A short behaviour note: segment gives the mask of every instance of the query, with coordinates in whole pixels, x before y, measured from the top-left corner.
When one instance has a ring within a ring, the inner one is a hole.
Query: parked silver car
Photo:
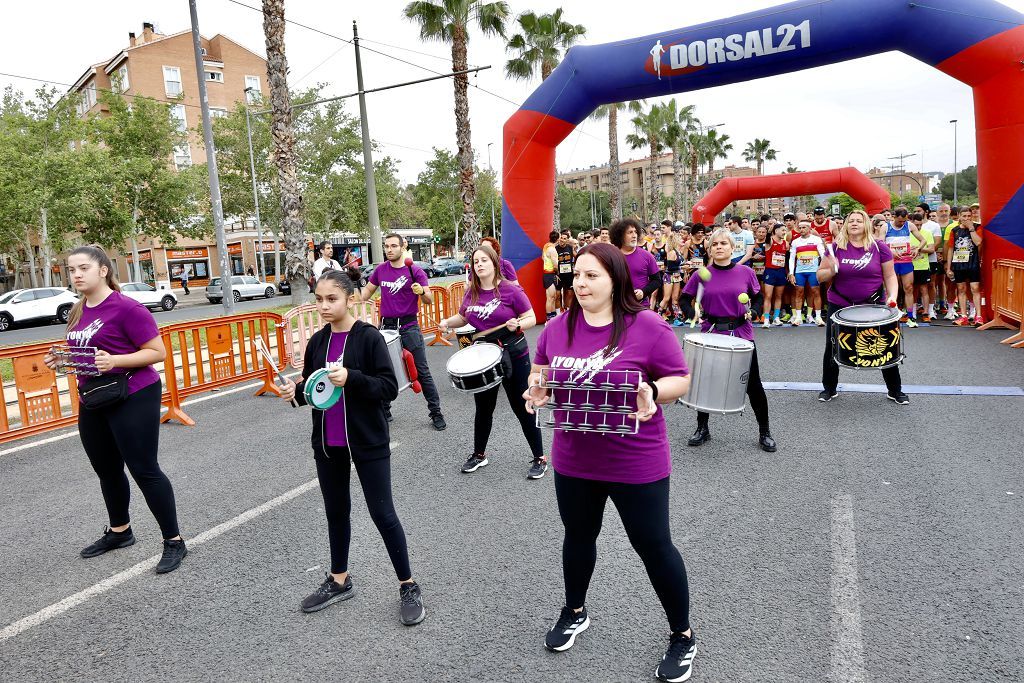
[[[250,299],[262,297],[269,299],[275,297],[275,288],[273,284],[265,282],[253,276],[232,276],[231,283],[233,299],[237,302],[243,299]],[[220,277],[213,277],[205,290],[207,299],[212,303],[221,303],[223,295]]]

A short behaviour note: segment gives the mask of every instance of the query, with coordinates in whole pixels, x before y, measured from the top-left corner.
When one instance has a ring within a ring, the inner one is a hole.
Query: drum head
[[[471,325],[467,325],[451,330],[457,335],[470,335],[475,334],[478,330]]]
[[[482,343],[472,345],[458,351],[447,361],[447,373],[457,376],[478,373],[491,367],[501,361],[502,348],[493,344]]]
[[[836,312],[833,317],[834,321],[841,324],[849,324],[857,326],[870,326],[888,323],[900,317],[898,310],[887,306],[876,304],[867,304],[847,307]]]
[[[328,378],[329,372],[326,368],[320,368],[311,373],[304,386],[304,393],[307,403],[316,409],[327,410],[338,402],[342,398],[343,389],[332,384]]]
[[[707,347],[740,351],[752,349],[754,344],[747,340],[737,337],[728,335],[709,333],[691,333],[684,336],[684,343]]]

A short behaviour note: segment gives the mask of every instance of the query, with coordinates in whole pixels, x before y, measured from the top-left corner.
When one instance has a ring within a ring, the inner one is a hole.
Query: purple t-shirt
[[[884,281],[882,264],[893,260],[891,250],[885,242],[876,239],[874,246],[867,249],[848,244],[846,248],[841,248],[836,244],[831,245],[839,266],[828,292],[828,303],[843,307],[867,302],[882,286]]]
[[[593,327],[587,324],[583,315],[579,316],[571,348],[568,340],[567,315],[558,316],[547,323],[538,340],[534,360],[536,364],[559,368],[579,368],[592,374],[610,370],[639,370],[647,382],[667,376],[684,376],[689,374],[683,351],[670,326],[653,311],[644,310],[630,320],[617,348],[607,358],[602,355],[612,333],[612,325]],[[559,474],[587,479],[634,484],[650,483],[668,476],[671,471],[671,460],[663,408],[660,404],[656,413],[649,421],[640,423],[637,435],[624,435],[555,430],[552,449],[552,465]],[[591,401],[615,400],[619,395],[606,399],[603,391],[593,391]],[[601,413],[589,413],[589,419],[602,420]],[[581,390],[573,390],[574,397]]]
[[[345,402],[344,397],[324,412],[324,427],[327,446],[347,447],[347,439],[345,419]],[[332,332],[328,343],[326,368],[341,366],[346,340],[349,332]]]
[[[480,291],[478,300],[475,304],[471,304],[471,292],[467,291],[459,309],[459,314],[466,319],[467,323],[479,331],[485,330],[506,322],[531,310],[531,305],[524,291],[520,288],[503,282],[497,289]]]
[[[660,275],[660,270],[659,265],[653,255],[646,249],[637,247],[631,254],[624,254],[628,266],[634,290],[635,289],[643,289],[648,283],[651,275]],[[649,298],[644,298],[642,304],[645,306],[649,304]]]
[[[144,305],[114,290],[105,300],[95,307],[83,306],[80,320],[67,335],[68,346],[91,346],[114,355],[123,355],[137,352],[147,342],[161,335],[152,314]],[[132,373],[128,380],[128,393],[134,393],[160,380],[159,374],[150,366],[138,368],[114,368],[105,374],[119,374]]]
[[[415,281],[424,287],[428,287],[428,279],[424,271],[416,265],[408,267],[403,264],[397,268],[392,266],[389,260],[377,266],[368,281],[381,289],[381,317],[398,317],[418,314],[418,304],[419,296],[412,291],[412,285]],[[410,267],[414,277],[410,278]]]
[[[737,299],[741,293],[747,293],[751,300],[761,290],[756,275],[752,268],[741,264],[735,264],[730,267],[721,268],[713,264],[708,267],[712,275],[706,283],[696,276],[691,277],[682,292],[696,297],[699,284],[703,283],[704,287],[701,306],[706,315],[717,317],[729,317],[736,318],[744,316],[748,307]],[[734,336],[754,342],[754,333],[752,324],[749,320],[734,330],[711,330],[712,324],[706,321],[702,322],[701,330]]]

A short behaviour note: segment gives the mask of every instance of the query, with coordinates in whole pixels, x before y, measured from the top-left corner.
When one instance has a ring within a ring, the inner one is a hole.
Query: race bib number
[[[558,272],[561,274],[572,274],[572,265],[568,263],[559,264]]]
[[[895,239],[889,242],[889,245],[895,261],[900,262],[906,262],[911,260],[910,255],[911,247],[908,239],[902,238],[904,239]]]
[[[802,252],[797,254],[797,259],[800,265],[805,266],[810,266],[814,264],[817,260],[817,252]]]
[[[954,251],[952,259],[952,263],[966,263],[970,262],[971,252],[971,248],[959,248]]]
[[[672,273],[670,277],[671,283],[676,284],[674,283],[679,283],[682,281],[682,277],[680,273],[676,272],[677,273]]]
[[[702,259],[698,258],[690,260],[688,264],[691,269],[699,269],[704,267],[704,263]]]
[[[786,257],[785,253],[781,252],[773,252],[772,257],[772,266],[775,268],[780,268],[785,267],[785,263]]]

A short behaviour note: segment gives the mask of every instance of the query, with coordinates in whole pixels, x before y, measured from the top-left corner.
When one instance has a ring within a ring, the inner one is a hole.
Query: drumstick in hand
[[[694,312],[694,317],[691,322],[691,328],[696,326],[698,318],[698,314],[697,310],[701,305],[704,292],[704,282],[710,281],[711,273],[709,269],[705,267],[701,267],[697,272],[697,275],[700,280],[695,300],[696,304]]]
[[[423,313],[427,320],[436,327],[435,337],[440,339],[448,345],[451,345],[440,332],[440,325],[430,314],[429,309],[424,308]],[[417,284],[415,278],[413,271],[414,260],[410,257],[407,257],[404,262],[409,271],[410,279],[413,284]]]

